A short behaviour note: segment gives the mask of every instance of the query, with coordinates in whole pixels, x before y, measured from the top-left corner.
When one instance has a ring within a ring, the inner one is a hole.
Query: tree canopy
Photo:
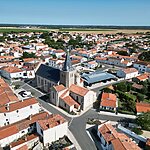
[[[36,58],[35,53],[33,53],[23,52],[22,59],[27,58]]]
[[[138,125],[142,127],[142,129],[150,131],[150,112],[146,112],[148,113],[143,113],[137,116],[136,121]]]
[[[138,57],[139,60],[144,61],[150,61],[150,51],[145,51],[147,52],[142,52]]]

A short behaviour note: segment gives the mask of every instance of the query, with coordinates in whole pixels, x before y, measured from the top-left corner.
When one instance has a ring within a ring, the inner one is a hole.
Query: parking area
[[[17,96],[19,99],[20,100],[22,100],[33,97],[31,92],[26,90],[22,88],[18,88],[20,89],[15,89],[14,92]]]

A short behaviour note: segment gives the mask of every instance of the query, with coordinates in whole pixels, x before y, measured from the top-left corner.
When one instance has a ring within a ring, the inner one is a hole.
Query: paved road
[[[88,135],[86,131],[86,123],[89,117],[90,118],[94,118],[98,119],[103,120],[118,121],[124,117],[114,116],[110,116],[102,114],[99,114],[95,111],[91,109],[90,110],[86,112],[86,113],[79,117],[75,118],[74,117],[69,127],[70,130],[76,139],[80,146],[82,150],[95,150],[97,149],[95,145]]]
[[[20,81],[20,84],[24,86],[21,87],[34,93],[34,96],[38,99],[42,106],[50,112],[55,114],[59,114],[63,116],[65,119],[69,121],[69,128],[72,133],[76,139],[80,146],[82,150],[97,150],[96,146],[95,145],[88,135],[86,131],[86,123],[88,118],[93,118],[103,120],[118,121],[123,118],[123,117],[106,115],[104,114],[100,114],[94,110],[91,109],[82,115],[78,117],[73,118],[69,117],[61,112],[55,108],[47,104],[48,103],[44,101],[40,98],[37,98],[43,95],[41,92],[27,84],[21,83]]]

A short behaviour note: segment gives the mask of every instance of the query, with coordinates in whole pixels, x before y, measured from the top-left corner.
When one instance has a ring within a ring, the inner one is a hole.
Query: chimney
[[[32,115],[29,115],[29,120],[33,119],[32,118]]]
[[[49,128],[49,123],[46,124],[47,128]]]
[[[9,103],[7,103],[5,108],[7,108],[5,109],[9,111],[10,107],[9,109]]]
[[[25,136],[24,140],[27,141],[27,136]]]

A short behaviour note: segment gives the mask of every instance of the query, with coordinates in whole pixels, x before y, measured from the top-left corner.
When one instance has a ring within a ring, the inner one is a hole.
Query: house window
[[[64,106],[66,107],[67,106],[65,102]]]
[[[26,132],[24,131],[20,132],[22,133]]]
[[[41,130],[41,134],[43,134],[43,130],[41,128],[40,132]]]
[[[18,113],[19,111],[20,110],[15,111]]]
[[[32,105],[30,107],[32,110]]]
[[[5,120],[8,121],[8,119]]]
[[[78,96],[76,96],[76,99],[78,103]]]
[[[9,125],[9,122],[6,123]]]
[[[4,116],[6,116],[6,113],[4,113]]]

